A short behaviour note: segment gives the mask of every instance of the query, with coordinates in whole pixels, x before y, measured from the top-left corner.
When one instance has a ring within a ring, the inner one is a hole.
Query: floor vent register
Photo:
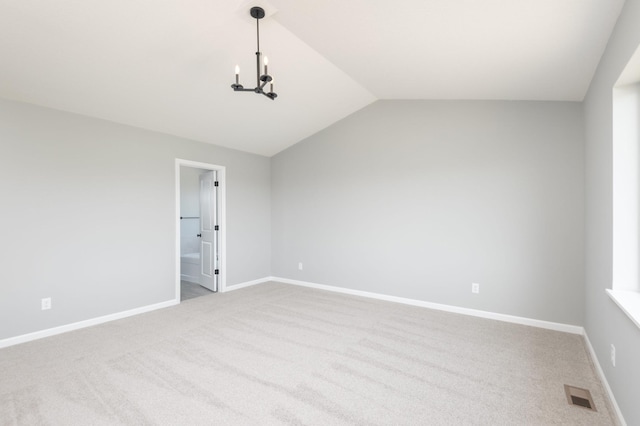
[[[593,411],[597,411],[590,392],[589,390],[576,387],[564,384],[565,392],[566,396],[569,404],[585,408]]]

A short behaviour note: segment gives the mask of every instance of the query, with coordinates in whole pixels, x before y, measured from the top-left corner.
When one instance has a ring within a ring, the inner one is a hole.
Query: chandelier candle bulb
[[[265,55],[264,60],[264,74],[267,75],[268,75],[268,66],[267,68],[268,64],[268,59]]]
[[[240,70],[238,65],[236,65],[235,68],[235,80],[236,84],[239,84],[239,74]]]

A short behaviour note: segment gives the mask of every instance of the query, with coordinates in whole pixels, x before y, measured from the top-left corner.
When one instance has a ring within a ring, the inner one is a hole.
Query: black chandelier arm
[[[277,96],[277,94],[273,92],[270,92],[266,93],[263,91],[260,92],[260,93],[272,100],[276,100],[275,99]]]
[[[262,82],[259,86],[260,89],[262,90],[269,82],[273,80],[272,77],[271,77],[267,75],[264,75],[260,77],[260,79]]]
[[[230,85],[234,91],[251,92],[258,93],[256,94],[261,94],[273,100],[278,96],[275,92],[266,92],[263,90],[264,84],[261,86],[254,88],[244,88],[241,84],[237,84]]]
[[[235,91],[254,92],[255,92],[255,89],[253,88],[247,89],[249,88],[245,88],[241,85],[231,85],[232,89]]]

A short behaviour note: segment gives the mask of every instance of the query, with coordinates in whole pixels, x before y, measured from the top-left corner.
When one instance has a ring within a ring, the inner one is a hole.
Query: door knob
[[[198,236],[197,237],[201,238],[202,236],[202,234],[200,233],[196,235]]]

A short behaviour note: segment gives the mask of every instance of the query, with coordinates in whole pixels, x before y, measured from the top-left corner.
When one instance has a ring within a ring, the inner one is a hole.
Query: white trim
[[[613,393],[609,385],[606,377],[593,347],[585,330],[583,336],[590,356],[601,381],[617,416],[618,420],[622,426],[627,426],[627,424],[618,405]]]
[[[449,312],[512,323],[564,332],[575,334],[584,334],[584,328],[579,326],[545,321],[472,309],[440,304],[418,300],[344,288],[321,284],[275,277],[270,280],[289,284],[348,294],[415,306],[416,306]]]
[[[175,242],[175,299],[179,304],[180,298],[180,272],[181,268],[180,249],[180,167],[182,166],[217,171],[217,179],[219,183],[218,190],[218,199],[220,234],[220,251],[219,292],[226,292],[226,189],[226,168],[222,166],[176,158],[175,161],[175,194],[176,198],[175,213],[176,220],[175,231],[176,235]]]
[[[584,328],[576,326],[531,319],[464,308],[386,295],[363,291],[276,277],[266,277],[225,287],[224,292],[232,291],[273,281],[288,284],[347,294],[421,307],[514,323],[582,335],[590,356],[620,423],[623,426],[627,425],[604,373],[594,349]],[[78,322],[0,340],[0,349],[24,343],[121,319],[180,304],[178,300],[172,300]]]
[[[265,283],[271,281],[275,280],[274,279],[273,277],[265,277],[260,279],[259,279],[242,283],[233,285],[230,285],[226,287],[225,292],[227,292],[244,288],[256,285]]]
[[[636,326],[640,328],[640,293],[636,291],[628,291],[622,290],[606,289],[606,291],[609,296],[615,303],[631,320]]]
[[[175,300],[171,300],[159,303],[125,311],[73,323],[13,337],[0,340],[0,348],[3,348],[35,340],[60,334],[124,318],[176,305],[180,303]]]

